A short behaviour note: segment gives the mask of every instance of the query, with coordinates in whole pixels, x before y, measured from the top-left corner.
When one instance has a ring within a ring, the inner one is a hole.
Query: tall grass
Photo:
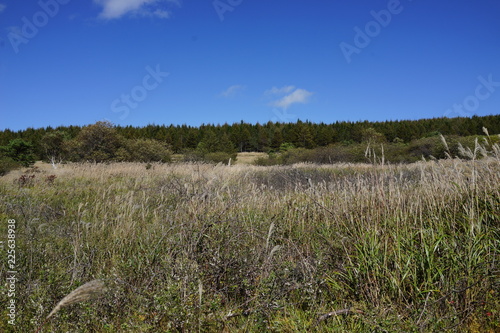
[[[356,332],[431,332],[435,331],[496,332],[500,324],[500,195],[500,165],[498,157],[467,160],[452,159],[406,165],[337,165],[323,166],[304,164],[282,167],[233,166],[194,164],[146,165],[135,163],[61,165],[56,171],[43,164],[30,184],[19,184],[20,172],[12,172],[0,179],[0,200],[1,233],[6,236],[6,219],[18,220],[19,282],[17,300],[17,332],[35,331],[63,297],[85,282],[96,279],[108,281],[106,293],[97,300],[75,304],[59,309],[44,326],[45,332],[161,332],[165,331],[263,332]],[[0,331],[15,331],[2,319]],[[6,271],[5,260],[1,260],[2,272]],[[6,318],[6,309],[1,308],[2,318]],[[2,305],[6,296],[2,291],[0,297]]]

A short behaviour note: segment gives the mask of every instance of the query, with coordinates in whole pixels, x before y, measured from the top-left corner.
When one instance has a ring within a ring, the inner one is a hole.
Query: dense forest
[[[281,123],[249,124],[244,122],[220,125],[204,124],[198,127],[183,125],[149,125],[144,127],[116,126],[108,122],[98,122],[92,125],[51,127],[13,131],[6,129],[0,132],[0,153],[3,164],[30,164],[37,159],[54,162],[77,161],[103,162],[108,161],[170,161],[172,154],[182,154],[184,160],[227,161],[229,157],[234,158],[237,152],[265,152],[270,154],[270,160],[260,164],[311,161],[323,163],[365,161],[374,155],[385,154],[387,162],[411,162],[424,157],[444,158],[446,154],[456,155],[460,146],[470,145],[479,136],[485,136],[485,128],[491,134],[500,134],[500,115],[482,116],[375,122],[337,122],[330,124],[299,121],[292,123]],[[443,135],[452,147],[442,144]]]

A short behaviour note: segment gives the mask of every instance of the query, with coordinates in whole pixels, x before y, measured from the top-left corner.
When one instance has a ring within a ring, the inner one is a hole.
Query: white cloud
[[[268,90],[264,93],[267,95],[276,95],[285,94],[289,93],[295,89],[295,87],[293,86],[285,86],[281,88],[274,87],[269,90]]]
[[[169,18],[171,14],[170,13],[168,10],[157,9],[151,13],[153,14],[151,15],[161,18]]]
[[[239,85],[232,85],[224,91],[220,93],[221,98],[222,97],[227,97],[225,98],[231,97],[235,95],[245,89],[245,86]]]
[[[0,4],[0,13],[1,13],[5,10],[6,6],[5,4]]]
[[[292,105],[298,103],[305,104],[309,102],[309,98],[314,94],[304,89],[297,88],[297,89],[293,86],[284,86],[286,87],[278,88],[274,87],[271,89],[266,91],[265,94],[268,95],[272,94],[275,95],[285,95],[285,96],[273,102],[269,105],[276,107],[282,108],[284,110],[288,109]]]
[[[127,14],[134,14],[142,16],[152,16],[160,18],[170,18],[170,11],[163,8],[159,8],[160,3],[166,3],[173,4],[180,6],[179,0],[93,0],[99,5],[103,7],[103,11],[98,16],[104,19],[114,19],[119,18]]]

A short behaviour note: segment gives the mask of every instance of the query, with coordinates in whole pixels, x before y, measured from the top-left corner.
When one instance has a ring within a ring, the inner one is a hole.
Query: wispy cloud
[[[237,94],[245,89],[247,87],[240,85],[232,85],[224,91],[219,94],[220,97],[224,97],[226,98],[231,97]]]
[[[1,4],[0,2],[0,13],[1,13],[5,10],[6,6],[5,4]]]
[[[165,8],[164,4],[172,4],[180,6],[180,0],[95,0],[93,1],[102,7],[102,11],[99,15],[100,18],[107,19],[116,19],[128,14],[132,14],[140,16],[151,16],[161,18],[168,18],[171,16],[171,12]]]
[[[293,86],[285,86],[281,88],[274,87],[271,89],[266,91],[264,95],[284,95],[283,97],[270,103],[270,105],[276,107],[281,108],[284,110],[288,109],[292,105],[298,103],[304,104],[308,103],[310,98],[313,94],[313,92],[310,92],[304,89],[296,88]]]
[[[167,10],[159,9],[157,9],[152,12],[151,13],[152,16],[155,16],[159,18],[169,18],[171,15],[169,11]]]
[[[276,95],[285,94],[289,93],[295,89],[295,87],[293,86],[285,86],[281,88],[274,87],[270,89],[265,92],[265,95]]]

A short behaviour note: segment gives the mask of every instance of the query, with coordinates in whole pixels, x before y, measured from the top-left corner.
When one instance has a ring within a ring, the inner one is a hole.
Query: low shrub
[[[5,175],[12,170],[16,169],[21,167],[21,164],[15,161],[10,158],[4,157],[5,158],[0,158],[0,176],[4,176]]]

